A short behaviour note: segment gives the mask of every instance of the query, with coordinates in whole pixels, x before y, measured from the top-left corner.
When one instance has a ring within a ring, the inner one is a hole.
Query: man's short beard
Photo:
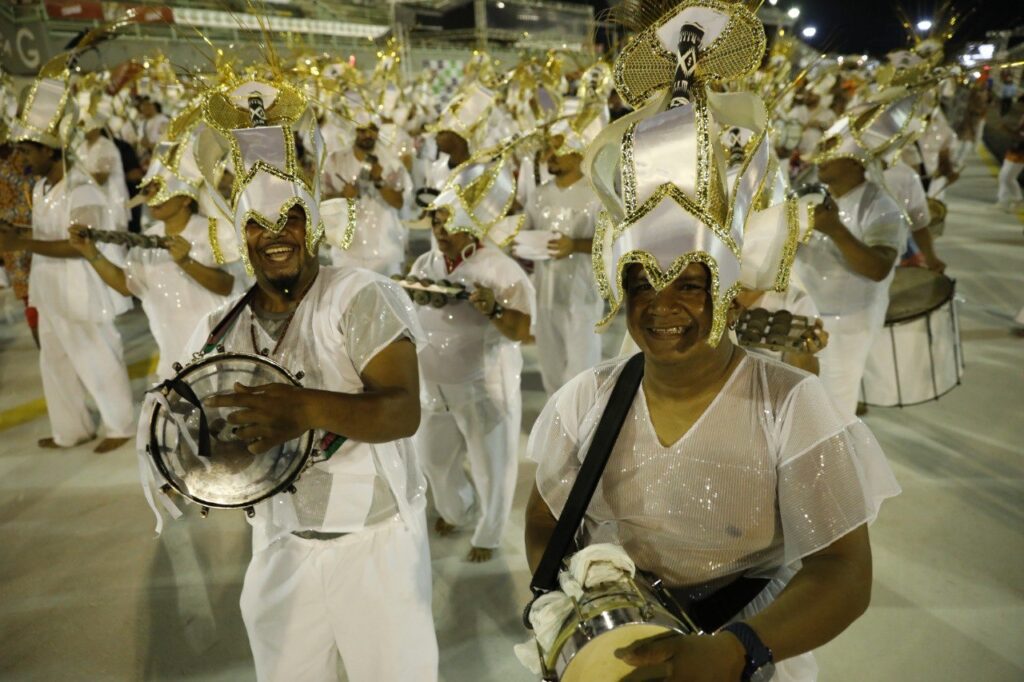
[[[291,293],[295,288],[301,276],[301,269],[293,274],[286,274],[271,278],[267,278],[268,283],[276,289],[284,293]]]

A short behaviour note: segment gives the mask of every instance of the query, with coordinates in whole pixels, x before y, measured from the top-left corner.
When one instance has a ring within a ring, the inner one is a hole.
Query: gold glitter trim
[[[635,158],[634,157],[635,133],[638,122],[633,122],[628,127],[622,139],[622,166],[621,171],[623,191],[627,214],[636,210],[637,197],[636,174]]]
[[[350,198],[346,198],[347,212],[347,218],[346,227],[342,237],[338,245],[339,248],[346,250],[350,248],[357,226],[357,211],[358,203],[356,199]]]
[[[628,216],[614,231],[613,238],[617,239],[628,229],[648,215],[666,198],[671,198],[685,211],[698,219],[724,243],[736,257],[740,257],[740,248],[734,239],[730,230],[691,199],[676,186],[671,183],[664,183],[633,213]]]
[[[608,230],[614,230],[615,226],[608,211],[602,209],[598,215],[595,228],[595,233],[592,243],[591,257],[593,270],[600,295],[606,300],[611,301],[612,294],[605,267],[604,254],[604,246]]]
[[[240,246],[241,256],[247,272],[252,275],[254,271],[248,256],[248,247],[244,232],[245,228],[249,221],[255,222],[265,229],[276,235],[283,230],[287,221],[290,208],[297,205],[304,209],[305,216],[306,244],[307,250],[310,255],[316,255],[319,244],[325,232],[325,227],[321,219],[314,228],[312,221],[313,213],[305,200],[297,196],[292,196],[283,203],[280,209],[277,218],[272,220],[256,210],[251,209],[245,212],[240,223]]]
[[[785,205],[787,234],[778,267],[774,290],[781,293],[788,289],[792,266],[795,258],[800,236],[799,211],[798,201],[794,198],[786,198]]]
[[[218,265],[222,265],[226,263],[223,253],[220,247],[219,240],[217,233],[217,219],[212,216],[208,218],[208,238],[215,261]]]
[[[60,139],[59,132],[60,123],[66,112],[67,104],[70,94],[70,87],[68,81],[71,73],[65,68],[58,73],[48,76],[44,76],[42,70],[39,76],[31,85],[21,110],[22,116],[14,121],[19,129],[16,135],[11,137],[12,142],[25,141],[35,141],[48,147],[54,140],[62,147],[67,141]],[[24,118],[30,111],[37,94],[37,91],[42,80],[54,80],[63,81],[64,87],[61,97],[49,123],[46,129],[41,129],[30,123]],[[51,66],[52,62],[44,66],[44,70]],[[25,135],[26,131],[34,135]]]
[[[724,31],[706,49],[700,50],[695,79],[705,81],[734,80],[746,77],[759,68],[767,42],[762,23],[743,5],[710,0],[692,0],[682,3],[648,28],[638,34],[625,46],[616,60],[613,70],[616,88],[627,103],[635,109],[642,107],[653,95],[670,87],[676,68],[676,57],[664,48],[657,36],[657,31],[687,7],[700,7],[730,15]]]
[[[616,276],[619,283],[619,291],[625,291],[622,285],[625,269],[630,265],[636,263],[642,266],[653,288],[658,293],[680,276],[687,267],[693,263],[701,263],[707,267],[711,275],[712,327],[707,340],[708,346],[717,347],[726,328],[728,311],[734,298],[743,287],[739,282],[734,283],[719,296],[720,278],[717,261],[706,251],[693,251],[677,257],[667,271],[661,271],[655,258],[648,251],[629,251],[622,256],[616,269]],[[597,325],[598,329],[606,327],[624,304],[625,294],[619,300],[609,299],[611,310]]]

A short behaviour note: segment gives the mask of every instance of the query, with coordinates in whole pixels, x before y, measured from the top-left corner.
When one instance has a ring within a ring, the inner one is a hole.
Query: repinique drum
[[[649,582],[641,573],[632,578],[605,584],[589,591],[580,600],[574,600],[575,609],[566,619],[550,651],[542,656],[544,680],[566,682],[617,682],[635,669],[614,655],[616,650],[628,646],[641,639],[668,633],[695,634],[701,632],[682,612],[675,616],[665,605],[664,596],[656,583]]]
[[[885,327],[871,349],[861,388],[862,401],[869,405],[883,407],[904,407],[938,399],[961,383],[964,366],[955,296],[955,280],[923,268],[898,267],[891,285]]]
[[[251,454],[247,449],[247,443],[237,438],[226,417],[238,408],[214,408],[204,404],[211,396],[234,392],[235,382],[249,386],[278,383],[298,386],[301,375],[293,375],[268,357],[253,354],[220,352],[203,356],[181,369],[174,378],[153,389],[156,403],[150,416],[150,437],[147,451],[159,473],[174,490],[206,509],[211,508],[243,508],[251,515],[253,505],[275,494],[290,489],[305,467],[313,447],[313,431],[258,455]]]

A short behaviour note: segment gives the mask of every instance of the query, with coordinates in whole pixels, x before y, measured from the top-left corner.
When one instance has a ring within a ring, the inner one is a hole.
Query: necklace
[[[291,323],[298,309],[298,304],[287,318],[279,335],[272,351],[262,354],[258,344],[255,326],[255,313],[252,309],[250,312],[250,335],[253,351],[254,353],[266,355],[271,357],[276,356],[287,333]],[[299,298],[300,302],[308,292],[317,278],[319,273],[318,272],[305,288]],[[250,307],[255,306],[255,301],[251,301]]]

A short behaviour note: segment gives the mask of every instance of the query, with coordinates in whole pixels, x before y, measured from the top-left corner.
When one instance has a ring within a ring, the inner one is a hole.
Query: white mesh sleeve
[[[358,291],[344,313],[342,320],[342,332],[345,336],[346,348],[355,367],[360,373],[374,356],[397,339],[407,337],[419,347],[424,337],[411,301],[401,288],[387,280],[373,280]]]
[[[872,522],[876,518],[882,501],[899,493],[900,489],[880,447],[868,427],[859,420],[844,425],[817,377],[809,377],[794,388],[781,409],[778,432],[782,438],[778,466],[778,504],[784,538],[784,561],[788,564],[823,548],[863,524]]]

